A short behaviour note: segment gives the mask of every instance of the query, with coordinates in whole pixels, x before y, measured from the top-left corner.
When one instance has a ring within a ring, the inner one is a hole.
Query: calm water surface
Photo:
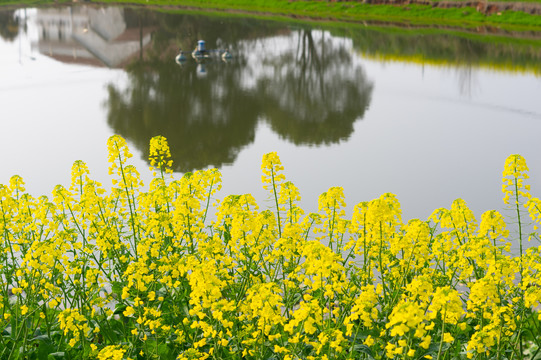
[[[532,192],[541,197],[541,77],[541,49],[532,45],[501,45],[446,35],[418,35],[357,26],[329,28],[250,19],[162,13],[120,8],[75,7],[63,8],[24,9],[0,12],[0,183],[7,183],[12,174],[22,175],[32,195],[49,194],[56,184],[69,185],[71,163],[80,158],[88,164],[93,177],[108,186],[106,142],[110,135],[119,134],[127,139],[134,154],[133,161],[148,184],[148,141],[153,135],[167,136],[178,173],[211,167],[220,168],[225,183],[219,198],[232,193],[253,193],[263,208],[271,205],[260,183],[260,164],[263,153],[277,151],[284,163],[286,176],[300,188],[305,209],[317,211],[317,196],[332,186],[344,186],[349,210],[358,202],[370,200],[388,191],[396,194],[401,202],[405,218],[425,218],[437,207],[448,207],[455,198],[464,198],[479,218],[483,210],[502,209],[501,176],[505,159],[511,153],[522,153],[531,168]],[[173,61],[179,49],[192,50],[199,39],[204,39],[208,49],[228,49],[235,57],[227,63],[217,59],[200,64],[190,58],[181,66]]]

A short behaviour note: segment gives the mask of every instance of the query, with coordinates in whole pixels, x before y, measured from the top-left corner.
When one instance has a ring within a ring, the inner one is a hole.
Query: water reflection
[[[540,34],[523,34],[524,37],[515,39],[511,36],[489,37],[485,34],[480,35],[449,33],[436,30],[426,31],[421,33],[407,30],[397,32],[383,29],[366,28],[359,31],[352,29],[347,29],[344,34],[351,38],[355,47],[359,53],[366,57],[370,57],[385,61],[413,62],[425,65],[435,65],[448,67],[459,73],[459,87],[466,92],[471,90],[471,73],[473,68],[484,67],[494,69],[503,69],[509,71],[526,71],[541,75],[541,54],[539,50],[541,46],[541,39]]]
[[[38,10],[36,20],[40,35],[39,40],[36,45],[39,52],[62,62],[85,64],[96,66],[106,66],[111,68],[122,67],[136,57],[141,56],[144,49],[150,42],[152,29],[146,26],[128,26],[124,10],[118,7],[107,7],[97,8],[86,6],[81,7],[47,8]]]
[[[352,56],[345,44],[323,32],[315,32],[311,30],[302,30],[290,35],[289,43],[296,43],[296,46],[286,47],[276,56],[268,55],[262,61],[263,66],[269,68],[258,82],[257,87],[261,97],[265,99],[264,110],[273,130],[283,137],[298,145],[303,144],[314,145],[335,143],[348,138],[352,132],[355,120],[363,117],[369,104],[373,85],[366,77],[364,70],[359,66],[352,65]]]
[[[62,63],[126,69],[128,84],[108,83],[108,97],[104,103],[107,113],[107,121],[112,130],[134,143],[146,158],[150,136],[166,135],[170,142],[177,171],[185,172],[210,166],[220,167],[234,162],[240,150],[253,142],[258,123],[265,122],[281,137],[296,144],[318,145],[336,143],[347,139],[353,133],[353,122],[362,119],[369,104],[373,86],[360,65],[352,63],[351,41],[331,36],[328,32],[303,28],[292,30],[287,24],[257,20],[155,12],[138,8],[71,6],[37,9],[34,18],[38,37],[32,40],[32,49]],[[179,67],[174,61],[179,48],[191,51],[199,39],[205,39],[208,48],[226,49],[235,56],[231,61],[207,61],[196,63],[190,58]],[[4,37],[15,38],[20,27],[17,12],[3,12]]]
[[[20,22],[19,17],[16,16],[14,10],[4,11],[0,10],[0,37],[8,41],[12,41],[16,38],[19,33],[19,24]]]
[[[205,64],[209,68],[204,79],[197,75],[200,71],[195,68],[201,65],[194,62],[187,62],[181,70],[170,60],[154,66],[150,72],[146,63],[137,63],[130,67],[128,85],[121,89],[114,84],[108,85],[109,97],[106,105],[108,109],[107,122],[115,132],[130,140],[147,156],[149,137],[165,133],[173,151],[172,155],[178,171],[187,171],[212,165],[217,167],[225,163],[232,163],[240,149],[253,141],[260,106],[256,95],[241,90],[238,80],[242,65],[238,62],[230,64]]]
[[[352,64],[352,54],[345,41],[331,37],[328,33],[306,29],[291,30],[280,24],[257,30],[250,21],[224,23],[223,19],[207,18],[202,29],[199,17],[179,16],[175,25],[169,20],[172,15],[154,15],[157,24],[168,24],[158,27],[154,33],[150,51],[126,68],[129,78],[128,86],[108,85],[109,97],[106,104],[108,111],[108,122],[114,131],[135,143],[145,155],[150,137],[166,133],[172,148],[177,171],[190,171],[196,169],[233,163],[242,148],[253,142],[258,121],[268,121],[275,132],[296,144],[313,145],[335,143],[348,138],[353,131],[353,123],[362,118],[370,102],[372,86],[360,65]],[[231,62],[213,61],[197,63],[189,58],[180,68],[174,61],[176,47],[189,48],[186,40],[178,38],[178,34],[186,34],[189,39],[204,38],[209,48],[228,48],[235,57]]]

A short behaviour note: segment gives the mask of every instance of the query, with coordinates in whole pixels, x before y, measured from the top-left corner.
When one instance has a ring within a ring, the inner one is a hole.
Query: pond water
[[[285,22],[182,12],[171,14],[141,9],[79,6],[75,7],[9,10],[0,12],[0,183],[6,184],[13,173],[23,176],[28,191],[34,195],[49,194],[56,184],[69,185],[71,163],[80,158],[88,164],[92,177],[108,186],[106,139],[116,133],[127,139],[134,156],[133,161],[148,184],[148,141],[153,135],[167,136],[178,173],[217,166],[223,174],[224,186],[218,198],[235,193],[252,193],[263,208],[271,205],[260,183],[262,154],[275,150],[283,161],[286,177],[300,188],[305,210],[317,211],[317,196],[332,186],[343,186],[349,210],[359,201],[368,201],[388,191],[398,195],[405,219],[428,217],[435,208],[449,207],[454,199],[463,198],[479,217],[484,210],[502,209],[501,175],[506,157],[514,152],[523,155],[529,163],[533,194],[541,197],[541,46],[536,40],[516,42],[503,37],[490,40],[473,34],[453,35],[442,32],[416,32],[351,24],[347,26]],[[197,64],[189,53],[202,38],[208,50],[227,50],[234,55],[231,61],[216,59]],[[181,66],[173,61],[181,47],[189,57]]]

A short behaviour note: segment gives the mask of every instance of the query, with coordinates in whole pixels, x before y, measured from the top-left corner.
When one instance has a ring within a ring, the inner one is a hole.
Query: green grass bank
[[[306,1],[284,0],[98,0],[90,0],[91,3],[134,4],[150,6],[188,8],[195,9],[249,13],[260,16],[287,17],[321,21],[361,22],[378,23],[402,23],[408,25],[458,27],[462,28],[491,27],[519,31],[532,31],[541,30],[541,2],[537,0],[528,0],[520,2],[512,2],[505,0],[491,2],[471,0],[438,1],[434,0],[410,0],[400,4],[396,3],[392,4],[383,2],[402,0],[369,0],[367,4],[360,1]],[[71,2],[64,0],[29,0],[21,1],[3,0],[0,4],[23,5],[34,5]],[[517,11],[512,9],[520,9],[524,11]]]

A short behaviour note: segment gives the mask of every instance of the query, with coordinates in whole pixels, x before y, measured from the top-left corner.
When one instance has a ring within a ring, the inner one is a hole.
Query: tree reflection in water
[[[19,33],[20,20],[15,14],[15,10],[0,10],[0,36],[7,41],[12,41],[16,38]]]
[[[314,40],[314,31],[304,30],[297,34],[297,47],[288,49],[276,57],[265,60],[272,66],[274,77],[260,81],[259,91],[260,97],[265,99],[264,108],[274,131],[296,144],[307,144],[312,145],[333,143],[347,139],[353,131],[353,124],[356,119],[362,118],[370,102],[372,84],[368,81],[362,68],[353,64],[350,52],[342,43],[337,42],[325,33],[318,32],[318,39]]]
[[[241,148],[253,142],[258,121],[268,121],[272,129],[284,138],[297,144],[329,144],[348,138],[353,130],[353,122],[362,118],[369,103],[372,87],[360,66],[353,64],[350,51],[345,43],[334,39],[330,35],[306,29],[293,31],[281,24],[242,19],[205,18],[198,16],[157,14],[151,13],[157,27],[150,48],[127,68],[129,83],[124,89],[110,83],[107,105],[109,124],[115,132],[130,140],[143,152],[148,151],[148,141],[152,136],[163,135],[168,138],[177,171],[185,172],[210,166],[218,167],[233,163]],[[207,48],[228,48],[235,58],[229,63],[215,61],[205,64],[207,72],[204,77],[198,76],[197,64],[190,58],[181,68],[173,61],[178,48],[191,49],[199,39],[206,39]],[[281,46],[271,46],[276,38],[285,39]],[[144,21],[131,20],[134,24],[150,22],[147,17]],[[147,14],[139,13],[126,15],[139,17]]]

